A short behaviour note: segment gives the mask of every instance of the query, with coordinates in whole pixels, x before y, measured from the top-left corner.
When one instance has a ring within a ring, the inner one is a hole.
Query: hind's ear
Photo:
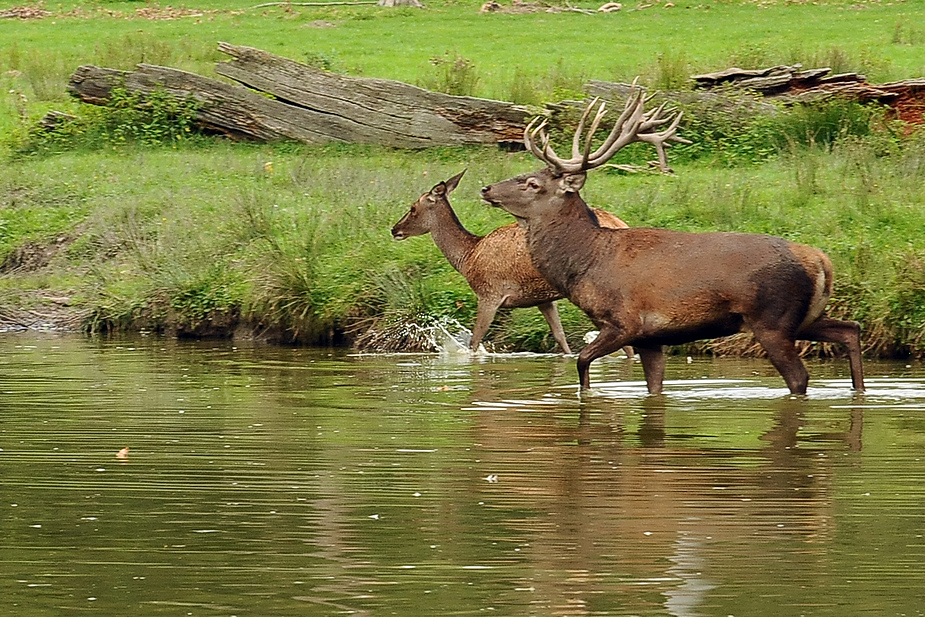
[[[458,185],[460,180],[466,172],[468,170],[464,169],[463,171],[449,179],[444,183],[445,187],[446,193],[452,192]]]
[[[432,197],[441,198],[445,196],[449,192],[446,182],[440,182],[431,189],[430,194]]]

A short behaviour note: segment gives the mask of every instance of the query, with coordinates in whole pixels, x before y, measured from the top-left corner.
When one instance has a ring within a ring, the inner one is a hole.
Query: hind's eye
[[[412,215],[416,214],[416,207],[411,207],[410,210],[410,212]]]

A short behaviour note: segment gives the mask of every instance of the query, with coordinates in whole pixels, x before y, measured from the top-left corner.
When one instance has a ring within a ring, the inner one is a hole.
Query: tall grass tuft
[[[30,100],[38,102],[50,102],[59,103],[68,99],[66,87],[70,75],[73,70],[70,60],[60,53],[34,54],[22,54],[14,41],[5,58],[8,68],[20,76],[20,81],[24,82],[28,87],[23,94]]]
[[[925,29],[919,25],[911,25],[902,18],[895,23],[890,43],[897,45],[903,45],[912,46],[925,44]]]
[[[832,74],[847,73],[857,73],[865,75],[870,82],[875,83],[889,80],[891,72],[890,62],[877,54],[872,49],[865,49],[855,52],[851,52],[840,46],[832,46],[808,50],[798,47],[791,49],[783,59],[783,63],[792,64],[799,63],[808,68],[828,67],[832,69]]]
[[[420,79],[419,85],[427,89],[448,94],[462,96],[472,96],[476,94],[480,79],[478,71],[473,61],[456,53],[452,54],[446,52],[441,56],[434,56],[428,61],[432,67],[430,73]]]
[[[175,67],[190,70],[194,70],[204,62],[216,62],[225,58],[213,44],[199,41],[189,37],[171,38],[162,38],[148,32],[138,31],[124,34],[120,37],[106,38],[94,47],[94,57],[90,58],[91,62],[100,66],[124,70],[134,70],[136,66],[141,63]]]
[[[539,105],[547,101],[557,101],[584,98],[584,86],[587,81],[586,73],[579,67],[571,66],[566,64],[564,59],[561,58],[544,72],[537,73],[517,66],[506,90],[500,93],[500,98],[519,104]]]
[[[507,91],[501,98],[516,104],[527,105],[540,105],[543,101],[543,96],[537,83],[530,75],[520,67],[516,67]]]
[[[653,70],[653,74],[649,75],[646,81],[655,89],[670,91],[689,90],[692,85],[690,78],[692,71],[686,55],[682,52],[666,52],[658,54]]]

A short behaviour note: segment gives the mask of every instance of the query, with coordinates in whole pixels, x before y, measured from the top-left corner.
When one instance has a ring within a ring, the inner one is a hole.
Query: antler
[[[539,118],[535,118],[524,130],[524,143],[527,149],[551,168],[561,172],[573,172],[586,171],[603,165],[621,149],[630,143],[638,141],[652,144],[656,149],[659,161],[658,165],[663,172],[670,172],[665,149],[667,142],[692,143],[674,134],[684,112],[673,115],[674,109],[666,110],[666,102],[650,112],[644,112],[644,106],[654,95],[646,97],[635,79],[623,110],[605,141],[592,153],[592,138],[606,112],[606,102],[598,104],[599,98],[594,98],[583,113],[573,138],[571,159],[563,159],[556,155],[549,143],[549,136],[545,129],[547,123],[544,119],[538,126],[534,127]],[[599,106],[585,135],[585,145],[581,148],[581,140],[586,121],[595,106]],[[667,123],[668,127],[661,131],[652,130]]]

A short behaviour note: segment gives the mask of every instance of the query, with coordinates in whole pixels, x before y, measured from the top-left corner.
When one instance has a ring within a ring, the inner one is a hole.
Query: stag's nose
[[[404,234],[400,231],[394,228],[391,230],[391,234],[394,240],[403,240],[404,238]]]

